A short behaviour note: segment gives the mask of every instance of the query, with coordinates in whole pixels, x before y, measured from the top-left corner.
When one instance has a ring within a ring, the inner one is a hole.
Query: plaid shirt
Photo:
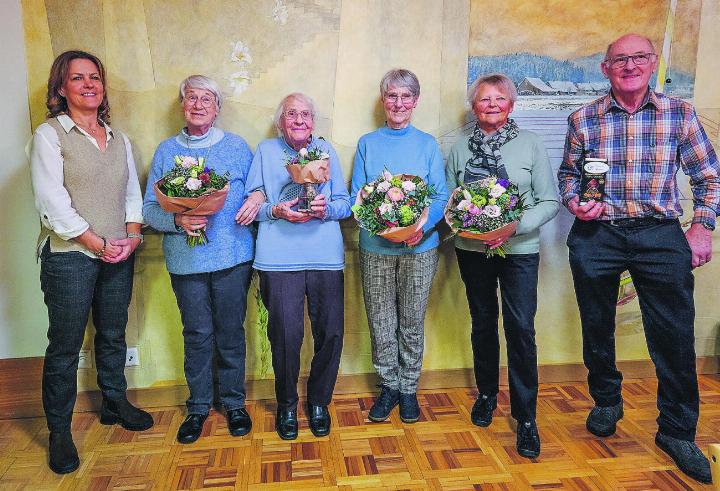
[[[694,223],[703,223],[713,228],[720,203],[720,168],[716,154],[692,106],[684,101],[651,91],[637,111],[631,114],[618,105],[611,93],[573,112],[568,119],[569,124],[562,163],[558,171],[559,189],[564,204],[578,194],[583,157],[606,158],[610,167],[606,176],[605,193],[606,208],[599,220],[610,220],[639,217],[676,218],[682,214],[676,177],[679,166],[689,178],[693,194]]]

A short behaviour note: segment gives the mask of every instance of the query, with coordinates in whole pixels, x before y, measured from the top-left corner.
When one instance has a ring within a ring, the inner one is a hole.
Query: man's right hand
[[[579,219],[585,221],[594,220],[601,216],[605,209],[605,203],[592,200],[583,205],[579,205],[579,196],[574,196],[568,203],[567,207],[569,211]]]

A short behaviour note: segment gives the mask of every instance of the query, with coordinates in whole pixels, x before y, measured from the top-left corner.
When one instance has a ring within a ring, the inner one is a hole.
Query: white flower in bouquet
[[[458,204],[456,208],[457,210],[464,211],[468,210],[472,202],[466,199],[467,200],[463,200],[459,203]]]
[[[501,185],[496,183],[491,189],[489,193],[491,197],[496,198],[500,197],[502,194],[506,192],[506,188]]]
[[[385,170],[384,170],[382,175],[383,175],[384,180],[388,182],[392,180],[393,176],[389,171]]]
[[[202,188],[202,181],[196,178],[189,178],[185,184],[185,185],[189,190],[194,191],[200,189],[201,186]]]
[[[322,152],[320,155],[320,159],[323,160],[329,159],[330,157],[330,155],[326,152]]]
[[[374,187],[370,185],[366,185],[361,189],[360,194],[363,199],[367,198],[374,190]]]
[[[462,192],[464,200],[469,201],[473,200],[472,199],[472,196],[468,190],[464,189],[463,188]]]
[[[196,159],[192,157],[188,156],[185,156],[181,157],[181,166],[184,168],[190,168],[198,165],[198,163]]]
[[[490,204],[492,205],[485,206],[482,213],[491,218],[499,217],[501,214],[501,208],[496,205],[494,205]]]
[[[307,157],[308,153],[308,152],[307,148],[304,147],[300,149],[299,152],[298,152],[301,157]]]
[[[385,193],[392,187],[391,183],[388,181],[381,181],[377,186],[378,191]]]
[[[402,184],[402,189],[407,192],[411,192],[416,190],[416,184],[411,181],[407,180],[409,181],[403,181]]]
[[[384,215],[392,211],[393,209],[392,205],[389,203],[385,202],[380,205],[378,209],[382,215]]]

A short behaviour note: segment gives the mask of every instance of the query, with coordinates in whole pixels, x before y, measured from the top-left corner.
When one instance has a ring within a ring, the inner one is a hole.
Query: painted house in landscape
[[[533,77],[525,77],[517,88],[519,95],[557,95],[558,91],[547,84],[539,78]]]

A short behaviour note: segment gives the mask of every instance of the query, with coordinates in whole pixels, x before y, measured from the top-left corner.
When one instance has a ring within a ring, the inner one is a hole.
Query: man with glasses
[[[699,411],[699,396],[695,363],[694,334],[693,269],[711,261],[712,233],[720,200],[720,168],[717,157],[693,108],[689,103],[650,90],[648,84],[658,62],[652,43],[647,38],[629,33],[610,44],[600,68],[612,87],[610,93],[570,114],[562,165],[558,172],[560,194],[566,207],[576,218],[567,240],[570,262],[582,326],[584,359],[587,368],[589,389],[595,403],[585,425],[591,433],[603,437],[612,435],[624,413],[621,392],[622,375],[615,366],[615,318],[617,290],[621,273],[629,269],[637,289],[649,352],[658,376],[658,430],[655,441],[687,475],[700,482],[711,483],[709,463],[694,442]],[[579,205],[579,195],[582,164],[586,158],[604,158],[608,164],[604,199]],[[682,213],[675,174],[680,167],[689,178],[693,194],[693,218],[689,230],[683,234],[678,218]]]

